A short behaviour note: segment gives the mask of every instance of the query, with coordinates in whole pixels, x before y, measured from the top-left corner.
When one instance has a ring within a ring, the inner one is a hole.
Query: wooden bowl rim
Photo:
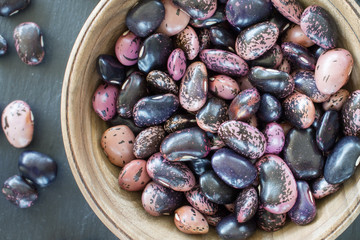
[[[76,152],[73,146],[72,142],[74,139],[69,130],[68,101],[69,103],[69,88],[71,81],[74,68],[74,64],[77,60],[78,55],[86,41],[87,36],[90,31],[89,31],[96,22],[97,18],[105,7],[113,0],[101,0],[93,10],[83,26],[77,37],[73,47],[67,64],[63,82],[61,101],[61,124],[63,140],[66,154],[72,173],[81,192],[90,206],[91,208],[100,219],[117,237],[122,236],[128,239],[132,239],[123,229],[119,228],[110,216],[106,212],[97,201],[95,196],[91,193],[89,185],[85,181],[76,157]],[[335,226],[333,226],[333,230],[328,232],[328,235],[323,238],[326,239],[334,239],[340,235],[355,219],[360,214],[360,198],[358,201],[347,209],[349,213],[345,220],[339,223]],[[342,3],[349,6],[349,7],[358,17],[360,20],[360,6],[355,1],[351,2],[351,0],[346,0]],[[349,26],[360,43],[360,36],[357,35],[351,25],[330,0],[329,3],[336,9],[337,9]]]

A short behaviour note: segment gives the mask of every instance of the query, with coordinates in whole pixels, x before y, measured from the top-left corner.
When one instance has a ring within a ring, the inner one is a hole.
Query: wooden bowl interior
[[[131,193],[121,190],[118,186],[117,180],[120,169],[109,162],[100,147],[100,139],[107,126],[93,111],[91,100],[93,93],[100,82],[95,65],[96,58],[101,54],[114,54],[114,46],[117,39],[125,29],[124,19],[127,11],[136,1],[112,0],[105,0],[100,2],[85,24],[77,39],[70,57],[64,80],[62,99],[62,125],[64,142],[70,166],[78,185],[90,206],[109,229],[117,236],[122,239],[187,239],[218,239],[213,228],[207,236],[196,236],[186,235],[178,231],[173,223],[172,217],[152,217],[143,210],[141,203],[141,193]],[[355,219],[359,212],[360,186],[359,180],[360,174],[358,170],[353,178],[347,181],[343,188],[333,195],[317,202],[318,212],[314,222],[304,227],[289,223],[280,231],[273,233],[266,233],[259,230],[251,239],[333,239],[337,236]],[[349,90],[359,89],[360,65],[359,43],[360,29],[358,16],[359,8],[354,1],[320,0],[316,1],[302,0],[303,5],[308,6],[315,3],[327,9],[336,20],[340,35],[340,46],[349,50],[354,56],[355,64],[350,80],[347,86]]]

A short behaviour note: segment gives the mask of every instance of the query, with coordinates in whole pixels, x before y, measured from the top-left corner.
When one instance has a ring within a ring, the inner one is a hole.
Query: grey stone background
[[[30,6],[24,11],[9,18],[0,18],[0,33],[8,40],[9,48],[7,55],[0,58],[0,111],[13,100],[20,99],[28,102],[32,109],[35,117],[35,130],[33,142],[26,149],[39,151],[49,155],[57,161],[59,170],[56,182],[44,189],[40,189],[40,197],[34,206],[28,209],[19,209],[12,205],[0,193],[0,240],[9,240],[25,239],[34,240],[108,240],[117,239],[101,222],[92,211],[81,194],[71,173],[66,157],[62,141],[60,119],[60,105],[62,82],[67,61],[74,42],[83,24],[92,10],[97,5],[97,0],[33,0]],[[21,62],[16,53],[12,37],[13,29],[19,24],[27,21],[32,21],[37,23],[43,31],[46,48],[46,55],[43,63],[34,67],[28,66]],[[2,131],[0,131],[0,185],[9,177],[18,173],[17,166],[18,157],[23,150],[11,147]],[[337,239],[360,239],[360,217]]]

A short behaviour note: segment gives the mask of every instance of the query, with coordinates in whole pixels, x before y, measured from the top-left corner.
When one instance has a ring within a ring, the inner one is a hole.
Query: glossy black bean
[[[243,240],[247,239],[253,235],[255,233],[256,229],[256,224],[254,220],[251,220],[244,223],[238,223],[235,214],[231,214],[223,219],[219,222],[216,228],[216,230],[220,238],[226,240]]]
[[[166,132],[170,133],[187,128],[189,128],[197,126],[197,122],[195,116],[191,114],[176,114],[172,116],[164,123],[164,128]]]
[[[104,81],[108,83],[121,85],[124,82],[125,78],[125,67],[114,57],[110,55],[100,55],[97,60],[97,70],[100,75]]]
[[[11,16],[26,8],[30,3],[30,0],[0,0],[0,16],[6,17]]]
[[[227,113],[228,107],[227,103],[224,100],[214,97],[208,99],[204,106],[200,109],[196,115],[196,118],[198,126],[204,130],[209,132],[216,133],[220,125],[228,119]]]
[[[343,182],[350,178],[354,174],[355,170],[358,165],[360,161],[360,138],[353,136],[346,136],[341,139],[336,144],[332,152],[328,157],[325,164],[324,171],[324,176],[327,182],[331,184],[338,184]]]
[[[56,179],[57,173],[57,164],[53,159],[46,155],[42,153],[34,151],[25,151],[19,156],[18,166],[20,174],[25,178],[30,180],[38,186],[41,187],[45,187],[52,183]]]
[[[115,116],[115,117],[107,122],[110,127],[121,125],[125,125],[129,127],[136,137],[141,131],[145,129],[146,128],[136,126],[133,120],[134,119],[130,119],[124,118],[118,115]]]
[[[322,53],[326,52],[326,49],[323,48],[315,44],[314,46],[313,44],[313,46],[309,48],[309,50],[315,58],[317,60],[320,56]]]
[[[165,94],[163,95],[156,95],[142,98],[134,105],[133,112],[134,121],[136,125],[140,127],[156,125],[160,124],[164,122],[178,109],[179,103],[178,97],[172,94]]]
[[[210,143],[208,137],[204,131],[197,127],[184,129],[170,134],[162,142],[160,147],[160,151],[167,160],[174,161],[188,161],[199,158],[204,158],[209,154],[210,150]]]
[[[195,159],[188,162],[188,165],[189,167],[193,172],[195,174],[198,176],[200,176],[206,172],[207,171],[212,169],[211,161],[209,159],[201,158],[199,159]]]
[[[234,47],[235,49],[235,39],[233,34],[228,30],[219,26],[214,26],[210,28],[210,38],[212,45],[213,45],[217,48],[228,50],[232,52],[235,52]]]
[[[311,71],[315,70],[316,60],[310,52],[304,47],[300,45],[296,44],[292,42],[286,42],[281,45],[282,51],[285,57],[292,63],[299,68],[306,70],[311,70]]]
[[[117,111],[120,117],[129,118],[132,116],[132,111],[134,106],[140,99],[144,97],[148,94],[146,80],[144,74],[143,74],[139,72],[132,72],[127,78],[120,90],[117,100]]]
[[[283,149],[284,159],[294,174],[295,178],[300,179],[307,180],[316,178],[321,175],[324,164],[324,159],[321,153],[317,147],[315,140],[315,130],[311,127],[307,129],[301,130],[294,128],[290,130],[286,137],[286,141]]]
[[[161,70],[162,68],[166,67],[166,63],[169,56],[173,49],[173,43],[169,37],[161,33],[157,33],[150,36],[145,40],[139,54],[138,65],[139,70],[148,73],[152,70],[157,69]]]
[[[206,172],[202,175],[200,177],[199,181],[201,190],[210,201],[220,204],[226,204],[234,202],[237,196],[238,191],[235,189],[229,186],[223,181],[219,178],[215,172],[211,170]]]
[[[145,0],[136,3],[128,12],[126,16],[126,24],[129,30],[139,37],[145,37],[152,33],[159,27],[165,16],[165,9],[163,3],[159,0]]]
[[[257,117],[262,121],[267,123],[276,121],[281,118],[282,113],[282,109],[281,104],[278,99],[270,94],[266,93],[261,96],[260,104],[259,108],[257,112]]]
[[[8,46],[7,47],[7,42],[5,38],[1,35],[0,36],[0,56],[2,56],[6,54]]]
[[[252,184],[257,176],[257,171],[253,164],[247,159],[239,155],[232,150],[225,148],[216,151],[212,157],[211,161],[213,169],[220,178],[227,184],[232,187],[237,189],[244,188]]]
[[[18,175],[14,175],[6,180],[4,183],[2,190],[3,194],[5,195],[6,199],[17,206],[21,208],[27,208],[32,206],[37,199],[38,197],[38,193],[35,187],[35,186],[28,182],[20,176]]]
[[[333,110],[330,110],[325,112],[321,118],[318,128],[316,130],[316,141],[317,145],[321,151],[326,152],[330,150],[334,145],[336,141],[340,127],[340,125],[339,121],[340,121],[338,112]]]
[[[315,129],[317,129],[320,123],[321,118],[324,112],[324,111],[321,105],[317,104],[314,104],[315,110],[315,118],[313,124],[312,122],[312,127]]]
[[[226,5],[226,15],[227,19],[232,25],[244,28],[264,20],[271,14],[273,7],[271,2],[266,0],[229,0]]]
[[[303,181],[297,181],[297,185],[298,195],[296,202],[292,209],[288,212],[288,215],[293,222],[299,225],[304,225],[308,224],[313,221],[316,215],[316,207],[314,198],[310,190],[310,188],[307,182]]]
[[[281,14],[278,11],[274,10],[272,16],[269,20],[269,21],[273,23],[278,27],[280,34],[285,32],[285,31],[289,29],[292,24],[290,21]]]
[[[202,20],[196,19],[192,19],[191,18],[190,23],[193,27],[200,28],[205,28],[213,26],[213,25],[221,23],[226,21],[225,10],[225,9],[224,5],[219,5],[217,8],[215,14],[210,17],[206,19]]]
[[[249,76],[249,80],[251,84],[263,92],[270,93],[280,98],[284,98],[293,92],[295,86],[293,78],[289,74],[285,72],[272,69],[268,69],[261,67],[252,67]]]
[[[15,28],[13,36],[15,41],[15,46],[19,57],[25,64],[30,65],[36,65],[41,63],[45,55],[44,46],[43,36],[39,27],[37,24],[30,22],[22,23]]]

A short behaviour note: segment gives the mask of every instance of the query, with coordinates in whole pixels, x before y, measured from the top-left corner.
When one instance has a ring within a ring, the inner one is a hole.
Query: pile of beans
[[[38,188],[46,187],[56,179],[57,173],[57,164],[53,159],[46,155],[36,151],[26,150],[19,156],[18,165],[19,174],[8,178],[4,183],[2,191],[7,200],[21,208],[26,208],[31,207],[38,198]],[[3,111],[1,117],[1,123],[3,131],[9,143],[16,148],[27,148],[32,141],[34,130],[34,117],[30,107],[25,101],[19,100],[15,100],[7,105]],[[20,59],[27,65],[36,65],[41,63],[45,55],[43,37],[38,25],[32,22],[26,22],[18,25],[14,30],[13,36],[17,53]],[[23,10],[29,6],[31,0],[0,0],[0,17],[9,17]],[[0,57],[6,54],[8,47],[7,41],[0,34]]]
[[[192,234],[206,234],[210,225],[215,226],[220,237],[226,239],[245,239],[252,235],[257,227],[266,231],[277,231],[284,225],[287,217],[300,226],[310,223],[316,217],[316,206],[314,198],[319,199],[337,191],[343,182],[353,175],[360,158],[360,140],[357,136],[360,131],[360,90],[350,93],[342,87],[347,83],[353,67],[353,57],[346,49],[336,48],[338,35],[335,22],[326,10],[313,4],[305,9],[297,1],[263,0],[218,0],[144,0],[133,6],[126,15],[127,30],[117,39],[114,56],[101,54],[97,60],[97,69],[103,80],[94,93],[92,101],[95,112],[111,125],[101,136],[101,146],[111,163],[122,168],[118,179],[120,188],[129,191],[142,191],[142,204],[146,212],[153,216],[174,214],[175,225],[182,232]]]

